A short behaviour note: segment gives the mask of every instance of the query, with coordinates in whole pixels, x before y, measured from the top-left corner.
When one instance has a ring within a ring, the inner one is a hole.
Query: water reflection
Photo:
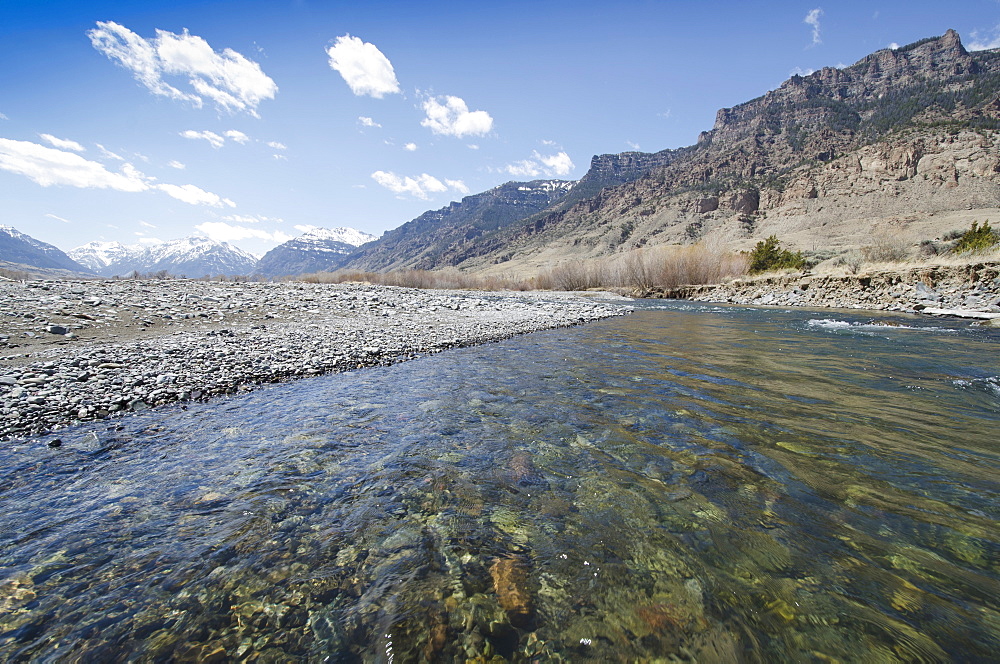
[[[996,333],[896,316],[888,326],[859,316],[676,305],[586,327],[548,332],[387,368],[312,379],[182,411],[156,411],[108,428],[71,431],[60,451],[22,443],[7,453],[0,469],[0,654],[5,660],[495,661],[986,661],[1000,650],[996,425],[1000,415]]]

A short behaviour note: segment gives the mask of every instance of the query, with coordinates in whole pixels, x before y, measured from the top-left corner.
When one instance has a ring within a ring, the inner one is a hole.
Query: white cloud
[[[224,131],[224,135],[234,141],[240,144],[245,144],[250,141],[250,137],[244,133],[237,130],[229,130],[225,132]]]
[[[163,244],[166,242],[160,238],[150,237],[139,237],[137,241],[141,244],[150,245],[156,245]],[[140,232],[133,233],[138,236],[144,235]]]
[[[100,163],[88,160],[78,154],[46,147],[35,143],[0,138],[0,169],[26,176],[41,186],[63,185],[84,188],[110,189],[125,192],[162,191],[179,200],[192,204],[235,207],[235,203],[192,185],[153,184],[154,179],[146,176],[129,163],[123,164],[120,172],[112,172]]]
[[[480,146],[476,144],[468,144],[467,147],[472,150],[479,150],[480,148]]]
[[[823,11],[820,7],[809,11],[803,21],[805,23],[812,27],[812,39],[811,46],[815,46],[822,43],[820,35],[820,18],[823,14]]]
[[[313,225],[297,224],[293,228],[303,234],[305,234],[322,229]]]
[[[534,150],[531,158],[507,165],[505,169],[508,173],[517,177],[537,177],[541,176],[550,177],[564,176],[569,174],[575,166],[567,153],[563,151],[550,155],[543,155]]]
[[[65,223],[72,223],[71,221],[56,215],[55,214],[47,213],[45,216],[59,221]]]
[[[8,116],[2,113],[0,113],[0,120],[9,120]]]
[[[789,76],[806,76],[810,75],[816,71],[810,68],[806,69],[797,66],[797,67],[790,71]]]
[[[186,165],[180,162],[175,160],[168,161],[168,166],[180,170],[184,170],[186,167]]]
[[[404,149],[407,151],[415,151],[419,148],[418,147],[415,143],[411,142],[404,145]]]
[[[452,180],[446,179],[445,184],[450,188],[460,193],[465,194],[469,194],[470,190],[466,184],[461,180]]]
[[[277,154],[273,154],[272,157],[277,160],[282,161],[287,161],[288,159],[285,155]]]
[[[359,38],[347,34],[337,38],[335,44],[325,50],[329,57],[329,66],[340,74],[356,96],[368,95],[378,99],[387,94],[401,93],[391,62],[374,44],[364,42]]]
[[[895,42],[891,42],[887,47],[891,50],[896,50],[900,48],[899,44]]]
[[[119,161],[124,161],[124,158],[119,155],[108,150],[101,144],[96,144],[103,158],[108,159]]]
[[[244,111],[257,118],[257,106],[265,99],[273,99],[278,90],[276,84],[262,70],[259,64],[228,48],[218,53],[202,38],[191,34],[185,29],[181,35],[157,29],[155,39],[147,40],[119,24],[110,22],[97,22],[97,27],[87,33],[94,47],[132,72],[135,79],[154,94],[189,102],[200,108],[205,98],[212,100],[221,109],[229,111]],[[162,79],[167,75],[185,78],[195,93],[185,92],[167,83]]]
[[[72,150],[78,152],[84,152],[85,148],[80,144],[78,142],[66,139],[61,139],[49,134],[43,133],[38,135],[44,140],[54,147],[63,150]]]
[[[161,184],[153,185],[153,188],[160,190],[172,197],[183,202],[194,205],[208,205],[214,207],[235,207],[235,203],[229,199],[223,198],[213,193],[205,191],[194,185],[189,184],[185,185]]]
[[[979,51],[1000,48],[1000,24],[984,34],[979,31],[972,31],[971,35],[972,41],[967,47],[969,51]]]
[[[267,146],[279,150],[285,150],[288,148],[284,144],[275,141],[267,142]]]
[[[138,192],[150,189],[145,177],[127,163],[120,173],[110,171],[100,163],[88,160],[75,153],[50,148],[34,143],[0,138],[0,169],[23,175],[42,186],[64,185],[82,188],[96,188],[132,192]]]
[[[154,229],[158,227],[148,222],[140,220],[139,225],[144,227]]]
[[[405,176],[400,176],[392,172],[376,171],[371,176],[378,184],[398,194],[408,194],[423,200],[429,199],[429,194],[445,192],[450,188],[462,193],[468,193],[468,189],[462,181],[456,180],[447,180],[443,183],[435,177],[425,173],[415,177]]]
[[[672,109],[669,108],[663,112],[657,114],[657,116],[662,118],[664,119],[668,119],[670,118],[672,113]]]
[[[359,122],[363,127],[381,128],[382,125],[373,120],[371,117],[359,116],[358,119]]]
[[[274,218],[258,215],[236,215],[234,214],[221,217],[224,221],[228,221],[245,224],[250,223],[260,223],[264,222],[273,223],[283,223],[283,218]]]
[[[626,140],[625,143],[630,149],[634,151],[638,151],[641,149],[639,144],[629,140]]]
[[[491,132],[493,125],[493,118],[485,111],[479,110],[470,112],[466,103],[463,99],[453,96],[443,96],[443,104],[436,98],[429,98],[423,102],[422,107],[427,117],[420,124],[430,129],[434,134],[449,135],[460,138],[464,136],[475,135],[481,136]]]
[[[281,231],[268,232],[259,229],[229,224],[225,222],[205,222],[194,227],[201,233],[213,240],[221,242],[232,242],[252,238],[281,243],[293,239],[293,237]]]
[[[195,140],[206,140],[212,147],[217,149],[222,147],[225,142],[225,137],[210,131],[205,131],[186,130],[180,133],[180,135],[185,138]]]

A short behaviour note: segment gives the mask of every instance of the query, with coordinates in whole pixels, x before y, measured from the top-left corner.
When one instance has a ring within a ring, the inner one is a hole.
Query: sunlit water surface
[[[996,661],[1000,648],[1000,474],[1000,332],[915,317],[661,304],[642,304],[632,316],[438,355],[396,366],[305,380],[211,403],[154,411],[110,424],[62,432],[63,448],[23,442],[7,446],[0,461],[0,659],[14,661],[540,661],[825,662]]]

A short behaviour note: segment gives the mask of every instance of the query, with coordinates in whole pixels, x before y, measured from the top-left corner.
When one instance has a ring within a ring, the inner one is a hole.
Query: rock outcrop
[[[424,225],[419,254],[400,246],[393,265],[440,267],[451,265],[470,270],[529,273],[569,259],[605,256],[645,246],[691,242],[710,237],[741,250],[774,233],[790,246],[823,257],[861,246],[880,230],[911,238],[913,243],[941,236],[974,220],[1000,213],[1000,50],[967,52],[954,30],[896,49],[882,49],[845,68],[827,67],[806,76],[795,76],[758,98],[718,112],[714,127],[703,133],[695,146],[651,154],[631,153],[595,156],[590,170],[570,192],[543,210],[463,238]]]

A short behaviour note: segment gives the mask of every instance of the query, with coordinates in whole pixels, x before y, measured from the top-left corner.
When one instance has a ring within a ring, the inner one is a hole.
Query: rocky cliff
[[[431,269],[460,263],[468,258],[470,248],[475,256],[484,237],[488,237],[512,223],[525,219],[557,202],[573,189],[574,183],[560,180],[538,180],[529,182],[509,182],[482,193],[466,197],[441,209],[427,212],[395,229],[387,232],[377,241],[364,245],[352,254],[343,266],[350,269],[381,271],[397,269]]]
[[[608,255],[642,246],[716,238],[738,249],[774,233],[786,243],[822,259],[862,245],[878,233],[892,234],[914,244],[1000,213],[1000,151],[996,142],[1000,125],[1000,51],[967,52],[954,30],[942,36],[874,53],[843,69],[827,67],[807,76],[795,76],[761,97],[718,112],[714,127],[701,135],[696,146],[647,155],[632,153],[594,157],[591,169],[570,194],[540,212],[464,242],[461,252],[441,252],[439,262],[474,270],[530,272],[570,258]]]

